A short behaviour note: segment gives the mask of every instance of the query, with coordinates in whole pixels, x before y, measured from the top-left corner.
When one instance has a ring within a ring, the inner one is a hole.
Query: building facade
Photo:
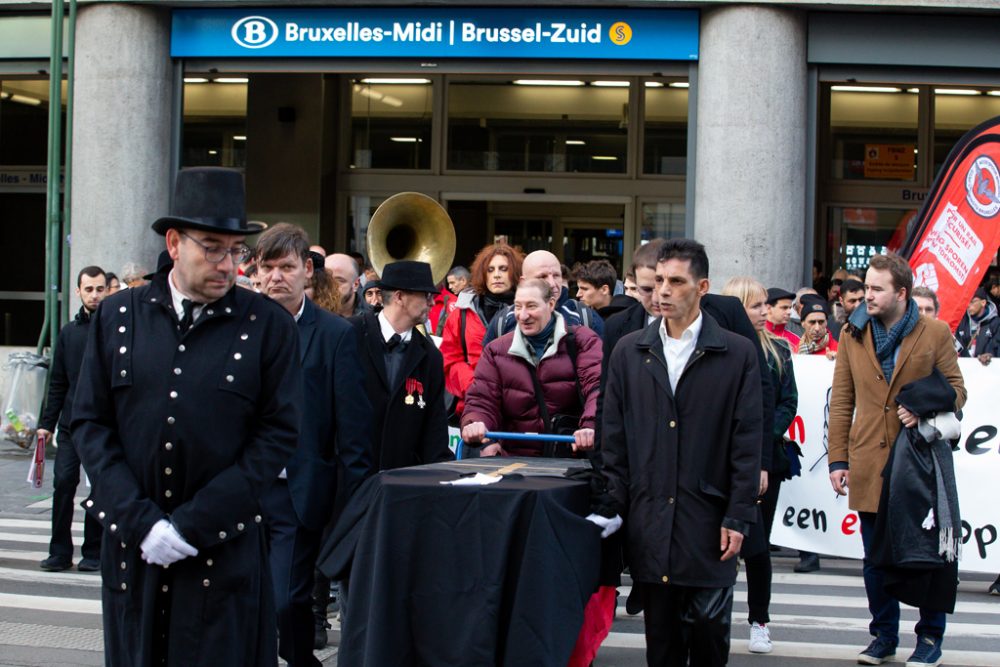
[[[419,191],[439,199],[456,223],[458,263],[468,263],[478,248],[500,236],[529,250],[549,248],[567,263],[604,257],[624,269],[636,244],[656,236],[693,236],[708,245],[715,285],[741,273],[791,289],[811,282],[812,261],[858,270],[916,213],[949,150],[965,131],[1000,113],[1000,2],[964,0],[912,2],[728,2],[476,3],[373,2],[312,2],[291,10],[277,2],[81,3],[76,31],[72,185],[71,274],[93,262],[115,272],[132,260],[152,266],[160,246],[148,225],[169,209],[172,175],[180,166],[219,165],[245,169],[250,217],[301,224],[327,250],[364,250],[367,221],[380,202],[398,191]],[[48,81],[46,4],[0,2],[0,246],[15,263],[0,297],[7,344],[32,342],[40,326],[44,254],[44,168]]]

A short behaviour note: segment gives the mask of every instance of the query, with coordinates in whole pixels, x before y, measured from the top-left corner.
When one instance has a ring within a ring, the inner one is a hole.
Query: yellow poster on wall
[[[865,144],[864,175],[865,179],[892,180],[914,180],[915,148],[914,144]]]

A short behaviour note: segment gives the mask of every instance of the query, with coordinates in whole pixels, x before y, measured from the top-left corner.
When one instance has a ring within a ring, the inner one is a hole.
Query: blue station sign
[[[391,9],[321,8],[271,9],[241,8],[237,9],[178,9],[173,12],[171,55],[178,58],[219,57],[258,57],[445,58],[601,59],[620,60],[698,60],[698,12],[693,10],[544,8],[538,9],[395,8]]]

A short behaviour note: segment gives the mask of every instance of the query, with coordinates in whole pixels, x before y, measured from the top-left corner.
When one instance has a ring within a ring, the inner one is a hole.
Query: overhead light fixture
[[[1000,90],[991,90],[986,92],[987,95],[992,96],[1000,96]]]
[[[981,95],[981,91],[972,89],[961,89],[939,88],[935,88],[934,91],[936,95],[974,96]]]
[[[211,155],[217,155],[218,153],[218,151],[213,149],[212,150],[208,150],[208,154]]]
[[[533,79],[519,79],[513,81],[513,85],[536,86],[564,86],[566,87],[581,86],[585,85],[583,81],[575,80],[555,80]]]
[[[605,156],[595,155],[590,157],[592,160],[605,161],[615,161],[619,158],[615,156]]]
[[[570,139],[569,139],[565,141],[566,146],[567,145],[585,145],[586,142],[582,140]]]
[[[661,88],[665,85],[663,82],[655,81],[646,81],[643,85],[647,88]]]
[[[390,137],[391,141],[399,143],[416,143],[420,141],[417,137],[408,137],[401,136],[397,137]]]
[[[9,98],[10,96],[10,94],[6,92],[0,92],[0,99],[4,99],[5,100]]]
[[[673,82],[669,84],[669,87],[673,88],[686,89],[690,86],[689,82]]]
[[[914,94],[919,93],[919,88],[907,88],[906,91],[908,93],[912,93]]]
[[[880,86],[864,86],[842,85],[831,86],[831,90],[839,92],[850,92],[873,93],[897,93],[901,92],[901,88]]]
[[[381,100],[383,103],[393,107],[398,108],[403,106],[403,101],[395,97],[389,95],[385,95]]]
[[[602,80],[599,80],[590,82],[592,86],[599,87],[610,87],[627,88],[630,86],[630,82],[626,81]]]
[[[368,84],[401,85],[423,85],[430,84],[431,80],[424,78],[367,78],[359,80],[361,83]]]
[[[245,77],[223,77],[214,79],[215,83],[232,84],[244,84],[248,83],[249,79]]]
[[[13,102],[19,103],[31,106],[39,106],[43,103],[40,99],[23,95],[17,94],[9,94],[9,100]]]
[[[184,77],[183,82],[189,84],[199,84],[208,83],[209,79],[202,77]]]
[[[231,138],[235,141],[246,141],[247,138],[246,135],[235,135]]]

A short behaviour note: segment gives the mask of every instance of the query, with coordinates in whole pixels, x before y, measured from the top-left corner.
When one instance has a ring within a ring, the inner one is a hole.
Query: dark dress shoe
[[[625,608],[628,615],[635,616],[643,611],[643,605],[640,593],[639,592],[637,587],[634,584],[626,600]]]
[[[328,643],[328,636],[327,631],[330,626],[324,621],[319,621],[318,618],[315,625],[314,650],[320,650],[325,648]]]
[[[801,558],[798,564],[793,567],[795,573],[807,573],[820,570],[820,559],[818,554],[810,554]]]
[[[40,568],[45,571],[56,572],[68,570],[72,567],[72,562],[70,558],[59,556],[50,556],[40,562]]]
[[[79,572],[95,572],[100,570],[100,560],[92,558],[84,558],[78,563],[77,568]]]

